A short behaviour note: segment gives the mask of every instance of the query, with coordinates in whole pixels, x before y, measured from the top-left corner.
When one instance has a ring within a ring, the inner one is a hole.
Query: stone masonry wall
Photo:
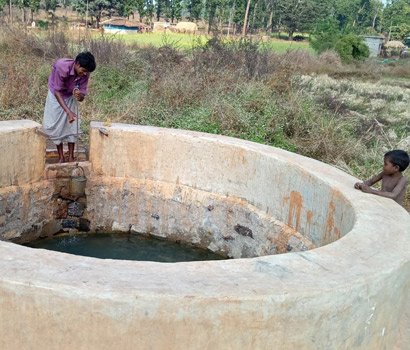
[[[259,210],[243,200],[220,196],[181,185],[144,180],[102,177],[93,177],[87,183],[87,207],[84,216],[90,223],[92,231],[122,231],[134,233],[146,233],[176,241],[187,242],[229,257],[238,258],[247,258],[266,255],[308,250],[315,246],[295,230]]]

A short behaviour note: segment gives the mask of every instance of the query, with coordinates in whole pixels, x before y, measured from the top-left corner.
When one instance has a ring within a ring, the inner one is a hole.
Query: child
[[[387,152],[384,156],[384,163],[383,170],[381,173],[374,177],[361,183],[357,182],[354,186],[355,189],[360,189],[366,193],[370,193],[393,199],[402,206],[406,191],[407,179],[401,174],[409,166],[409,156],[404,150],[395,150]],[[371,186],[381,180],[382,180],[381,190],[377,190],[370,187]]]

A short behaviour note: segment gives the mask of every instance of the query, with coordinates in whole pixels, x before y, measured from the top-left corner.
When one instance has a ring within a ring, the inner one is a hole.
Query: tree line
[[[115,15],[136,19],[142,22],[150,23],[154,21],[165,20],[173,23],[183,18],[195,22],[205,23],[208,31],[220,32],[229,34],[242,33],[286,33],[290,40],[299,39],[294,33],[302,33],[311,34],[328,26],[340,32],[358,34],[365,34],[388,33],[392,39],[402,39],[410,35],[410,0],[388,0],[386,4],[380,0],[40,0],[0,0],[0,9],[4,16],[11,15],[10,9],[15,6],[21,10],[21,20],[26,21],[31,20],[41,8],[54,17],[57,8],[71,6],[74,11],[83,16],[87,15],[97,28],[102,17]]]

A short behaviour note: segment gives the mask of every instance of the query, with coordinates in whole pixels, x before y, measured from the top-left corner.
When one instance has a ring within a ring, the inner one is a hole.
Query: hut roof
[[[121,18],[117,18],[115,19],[111,19],[101,22],[101,24],[106,25],[125,26],[123,27],[130,28],[148,28],[149,26],[145,24],[140,22],[132,21],[125,19]]]
[[[400,41],[390,41],[385,44],[384,43],[384,47],[389,48],[404,48],[405,45]]]

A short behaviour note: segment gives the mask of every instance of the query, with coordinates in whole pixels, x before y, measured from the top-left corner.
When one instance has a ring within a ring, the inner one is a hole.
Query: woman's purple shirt
[[[78,83],[80,86],[80,90],[82,94],[86,95],[87,91],[87,87],[90,74],[89,71],[86,76],[77,77],[75,74],[75,68],[74,70],[75,61],[74,59],[63,58],[56,60],[53,66],[52,72],[49,78],[48,85],[51,92],[55,95],[55,91],[60,91],[61,95],[65,99],[73,95],[73,90]]]

